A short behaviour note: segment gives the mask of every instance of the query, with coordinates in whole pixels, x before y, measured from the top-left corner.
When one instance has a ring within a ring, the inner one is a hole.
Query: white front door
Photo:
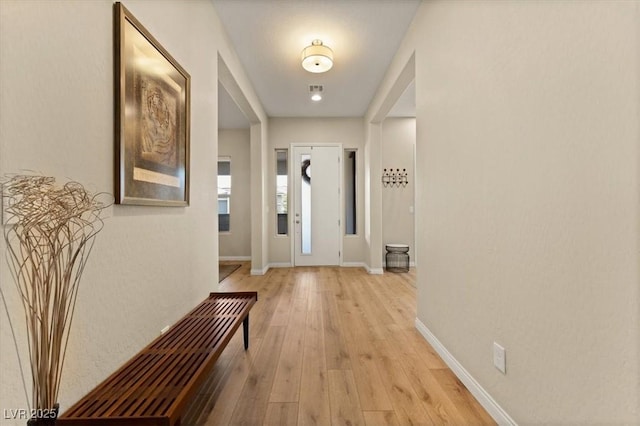
[[[340,166],[341,148],[337,146],[293,146],[294,164],[293,168],[295,191],[294,197],[295,201],[294,222],[295,235],[294,244],[294,262],[295,266],[340,265],[340,243],[341,237],[340,214]]]

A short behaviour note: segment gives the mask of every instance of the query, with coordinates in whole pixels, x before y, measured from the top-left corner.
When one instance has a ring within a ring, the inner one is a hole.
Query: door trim
[[[291,143],[289,147],[289,155],[292,160],[295,147],[339,147],[339,185],[340,195],[339,200],[340,222],[339,230],[340,234],[339,243],[339,253],[338,266],[343,266],[344,250],[343,248],[344,236],[344,165],[343,161],[344,151],[342,143]],[[294,173],[297,169],[295,162],[290,160],[288,166],[289,180],[290,181],[288,198],[292,201],[288,205],[295,206],[296,198],[295,189],[293,184],[295,177]],[[291,265],[295,268],[295,233],[290,231],[290,255]],[[289,230],[295,230],[295,214],[289,214]]]

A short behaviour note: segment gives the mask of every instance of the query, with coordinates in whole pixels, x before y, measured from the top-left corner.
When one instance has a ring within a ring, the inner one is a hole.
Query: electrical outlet
[[[504,374],[506,374],[506,352],[504,348],[500,345],[494,341],[493,346],[493,362],[495,367]]]

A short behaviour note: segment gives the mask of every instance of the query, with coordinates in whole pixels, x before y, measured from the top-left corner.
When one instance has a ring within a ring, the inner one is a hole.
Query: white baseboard
[[[289,268],[293,267],[291,263],[283,262],[285,263],[270,263],[269,266],[271,268]]]
[[[365,269],[368,270],[368,269],[367,265],[363,262],[344,262],[339,266],[344,267],[360,267]]]
[[[368,266],[370,265],[365,265],[365,268],[369,274],[374,275],[380,275],[384,274],[384,269],[382,268],[372,268]]]
[[[428,328],[428,327],[417,318],[415,318],[415,327],[437,352],[444,361],[459,379],[499,425],[518,425],[508,414],[490,395],[453,356]]]
[[[251,260],[251,256],[219,256],[219,260],[222,261],[249,261]]]
[[[270,265],[268,265],[261,269],[251,269],[250,274],[251,275],[256,275],[258,276],[265,275],[268,270],[270,269]]]

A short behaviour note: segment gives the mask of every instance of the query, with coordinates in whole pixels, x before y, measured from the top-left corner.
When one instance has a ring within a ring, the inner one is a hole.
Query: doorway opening
[[[382,202],[382,241],[387,252],[398,246],[408,246],[410,263],[408,266],[415,266],[416,241],[415,210],[415,183],[416,177],[415,156],[416,134],[415,101],[415,83],[411,82],[400,97],[382,122],[381,154],[383,171],[387,175],[383,175]],[[386,271],[390,266],[385,263],[389,258],[384,252],[385,258],[383,262]]]

